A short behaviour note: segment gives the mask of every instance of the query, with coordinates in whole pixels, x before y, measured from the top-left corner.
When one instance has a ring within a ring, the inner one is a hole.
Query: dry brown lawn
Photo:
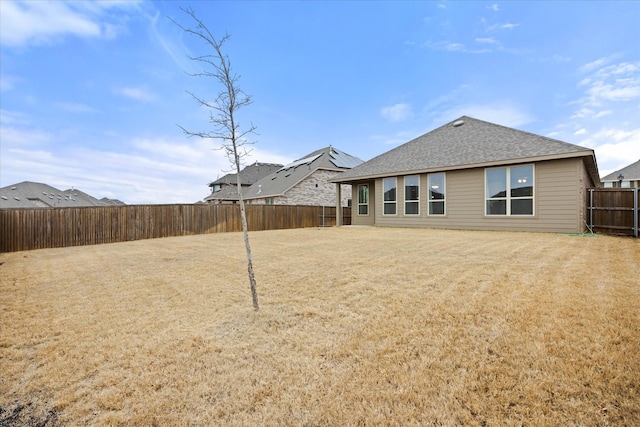
[[[341,227],[251,233],[261,310],[252,311],[242,236],[236,233],[170,238],[95,246],[0,254],[0,425],[502,425],[640,425],[640,239],[589,237],[543,234]]]

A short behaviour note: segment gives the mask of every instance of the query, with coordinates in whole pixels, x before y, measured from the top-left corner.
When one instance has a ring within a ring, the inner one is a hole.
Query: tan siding
[[[369,181],[367,182],[363,182],[352,185],[352,225],[375,225],[375,208],[376,210],[375,202],[376,198],[375,193],[375,181]],[[369,215],[358,215],[358,196],[357,192],[360,184],[369,184]]]
[[[562,160],[540,162],[535,164],[535,215],[531,217],[487,217],[484,213],[484,168],[446,172],[446,216],[429,216],[427,201],[427,174],[421,176],[420,216],[404,216],[404,182],[402,177],[398,177],[398,214],[394,216],[382,216],[382,179],[376,179],[376,225],[385,226],[424,227],[462,229],[528,231],[576,233],[582,231],[585,177],[586,171],[582,159],[566,159]]]

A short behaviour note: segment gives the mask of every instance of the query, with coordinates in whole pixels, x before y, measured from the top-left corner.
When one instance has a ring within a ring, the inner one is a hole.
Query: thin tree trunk
[[[247,266],[251,292],[253,306],[254,310],[258,311],[259,307],[257,291],[257,286],[254,274],[252,260],[252,256],[248,233],[248,228],[244,201],[242,193],[240,167],[240,163],[238,155],[235,151],[237,179],[237,187],[239,199],[244,240],[247,258]]]

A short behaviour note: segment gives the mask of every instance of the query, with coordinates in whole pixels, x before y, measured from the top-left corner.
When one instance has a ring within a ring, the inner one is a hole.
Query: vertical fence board
[[[590,194],[588,205],[590,222],[589,226],[596,232],[607,234],[621,235],[638,237],[639,232],[638,227],[640,220],[640,210],[637,205],[638,194],[640,189],[636,188],[593,188],[589,190]]]
[[[95,207],[14,209],[0,209],[0,252],[8,252],[37,249],[110,243],[164,237],[223,232],[237,232],[242,230],[239,204],[222,204],[218,205],[138,205]],[[324,226],[335,226],[335,207],[305,206],[271,205],[246,205],[247,222],[249,230],[253,231],[322,226],[324,213]],[[345,208],[344,218],[350,219],[351,209]]]

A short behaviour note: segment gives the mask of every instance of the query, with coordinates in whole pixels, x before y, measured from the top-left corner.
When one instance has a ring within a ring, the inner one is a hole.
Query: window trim
[[[398,195],[398,187],[397,183],[398,181],[397,177],[387,177],[382,179],[382,196],[383,208],[382,212],[383,216],[397,216],[398,211],[397,207]],[[386,201],[384,196],[385,194],[385,180],[394,180],[395,195],[395,199],[392,201]],[[387,204],[391,205],[392,203],[394,206],[394,214],[387,213],[385,208]]]
[[[428,206],[427,215],[430,216],[442,217],[447,215],[447,207],[446,198],[447,200],[446,191],[446,183],[447,181],[446,176],[446,172],[438,172],[436,173],[429,173],[427,177],[427,192]],[[438,175],[443,174],[443,193],[444,199],[436,199],[432,200],[430,197],[431,185],[431,177],[434,175]],[[443,206],[443,214],[435,213],[431,214],[431,208],[432,204],[438,203],[442,202]]]
[[[518,218],[530,218],[536,216],[536,180],[535,163],[530,163],[526,164],[521,164],[505,166],[491,167],[484,168],[484,214],[486,217],[501,218],[507,217]],[[511,169],[524,166],[531,166],[532,172],[532,195],[524,197],[511,197]],[[505,197],[493,198],[487,196],[487,172],[490,170],[496,170],[498,169],[506,169],[506,174],[505,181],[506,186],[505,191],[506,192]],[[512,200],[531,200],[532,206],[532,214],[511,214],[511,204]],[[505,200],[506,208],[506,214],[489,214],[487,211],[487,202],[491,200]]]
[[[360,216],[369,216],[370,212],[369,207],[370,196],[369,191],[369,184],[358,184],[357,189],[357,215]],[[360,202],[360,188],[362,187],[366,187],[367,189],[366,196],[367,194],[367,199],[365,203]],[[360,207],[362,206],[366,206],[367,210],[367,214],[361,214],[360,211]]]
[[[406,216],[412,216],[410,217],[420,216],[420,212],[421,208],[420,203],[420,175],[408,175],[403,177],[404,191],[404,210],[403,214]],[[411,178],[413,177],[417,178],[417,186],[418,188],[417,199],[413,199],[409,200],[407,198],[407,183],[406,185],[407,178]],[[407,203],[416,203],[418,207],[417,213],[407,213]]]

